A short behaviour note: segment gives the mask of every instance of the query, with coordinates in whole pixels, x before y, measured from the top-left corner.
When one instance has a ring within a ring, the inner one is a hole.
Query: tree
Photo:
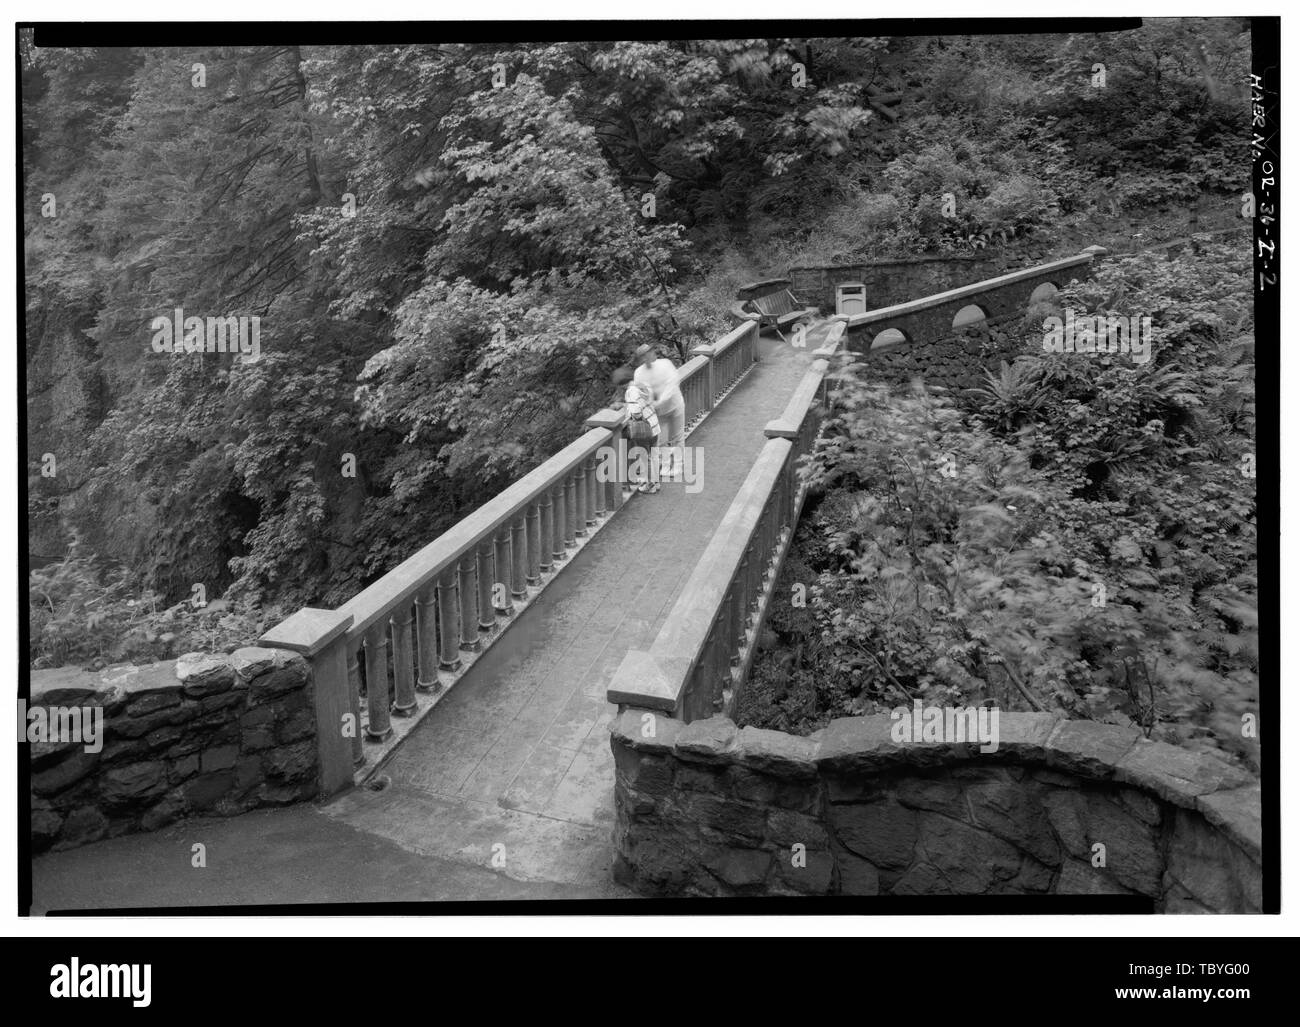
[[[491,477],[519,472],[554,450],[587,411],[601,405],[609,371],[640,341],[653,338],[660,318],[672,316],[670,284],[683,251],[677,228],[641,216],[636,200],[622,192],[600,155],[593,130],[578,123],[567,100],[548,95],[537,80],[522,74],[509,87],[476,91],[457,102],[439,125],[447,138],[429,185],[438,189],[446,208],[424,262],[428,278],[397,310],[395,344],[368,361],[359,395],[369,423],[401,428],[412,446],[441,439],[448,428],[457,432],[403,487],[444,470],[456,475],[472,468]]]

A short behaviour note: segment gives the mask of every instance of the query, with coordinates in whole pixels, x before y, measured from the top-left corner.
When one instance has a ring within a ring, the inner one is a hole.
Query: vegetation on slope
[[[213,618],[187,604],[195,583],[225,602],[215,640],[242,642],[272,607],[339,603],[570,439],[585,413],[604,400],[609,371],[642,341],[684,349],[720,330],[734,283],[808,254],[902,255],[1024,245],[1120,212],[1138,219],[1203,198],[1231,205],[1245,186],[1248,36],[1241,21],[1185,19],[1113,35],[790,39],[257,48],[37,50],[22,40],[32,539],[65,557],[32,580],[32,658],[44,663],[158,656],[191,636],[149,624],[130,645],[103,625],[133,620],[142,603],[206,625]],[[150,320],[180,307],[188,315],[261,317],[261,359],[173,357],[150,349]],[[44,453],[57,456],[57,475],[42,475]]]

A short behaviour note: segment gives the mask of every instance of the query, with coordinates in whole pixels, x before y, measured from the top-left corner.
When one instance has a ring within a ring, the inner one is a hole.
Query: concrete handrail
[[[778,526],[779,504],[773,502],[784,482],[792,445],[787,439],[772,439],[766,444],[649,649],[628,652],[606,691],[610,703],[660,710],[679,720],[711,715],[724,702],[731,654],[737,649],[737,632],[747,628],[749,607],[767,563],[764,559]]]
[[[360,642],[367,630],[390,614],[393,608],[413,599],[417,593],[459,562],[468,552],[524,513],[530,505],[563,482],[590,457],[613,440],[615,434],[607,429],[592,429],[485,503],[387,574],[338,608],[338,613],[351,615],[353,620],[348,632],[349,639]]]
[[[731,347],[754,335],[756,324],[752,321],[748,321],[733,328],[713,344],[715,355],[720,356]]]
[[[818,399],[831,356],[840,344],[843,329],[834,333],[798,386],[781,418],[767,424],[768,440],[740,488],[660,630],[648,648],[627,653],[606,692],[610,703],[662,711],[677,719],[694,720],[728,708],[745,677],[778,568],[793,533],[805,491],[796,471],[797,459],[811,450],[821,420]]]

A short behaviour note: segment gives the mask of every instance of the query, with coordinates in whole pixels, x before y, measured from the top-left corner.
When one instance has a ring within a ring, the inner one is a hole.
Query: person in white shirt
[[[679,371],[670,359],[658,355],[650,345],[642,345],[634,352],[633,363],[637,365],[634,375],[634,381],[649,387],[653,394],[660,427],[660,479],[672,480],[680,471],[682,458],[681,449],[684,443],[685,403],[679,385]]]

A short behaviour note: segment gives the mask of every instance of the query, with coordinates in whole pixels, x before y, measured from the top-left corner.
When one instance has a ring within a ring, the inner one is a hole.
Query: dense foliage
[[[605,401],[608,375],[642,341],[683,352],[720,331],[735,282],[786,268],[799,253],[825,258],[1014,246],[1117,209],[1142,219],[1158,204],[1235,204],[1243,186],[1248,36],[1241,21],[1188,19],[1109,36],[839,38],[48,51],[21,38],[32,540],[76,585],[32,579],[33,657],[86,660],[100,651],[80,598],[102,588],[101,605],[128,621],[145,600],[183,616],[194,583],[254,618],[272,604],[335,605],[571,438],[585,415]],[[187,316],[259,316],[262,354],[177,357],[150,348],[150,321],[181,307]],[[1076,377],[1055,402],[1075,405],[1108,383]],[[1228,385],[1200,414],[1227,417]],[[42,474],[45,453],[57,456],[57,475]],[[242,621],[222,638],[244,638]]]
[[[1258,670],[1252,302],[1247,256],[1238,248],[1210,245],[1172,260],[1143,255],[1107,261],[1092,280],[1062,292],[1059,310],[1152,318],[1153,354],[1146,364],[1120,354],[1044,353],[1042,322],[1012,327],[1023,336],[1024,353],[968,397],[944,397],[919,386],[900,396],[872,383],[859,364],[843,370],[838,408],[810,463],[813,506],[805,512],[771,625],[785,649],[760,663],[744,715],[753,722],[806,732],[838,716],[885,710],[918,698],[933,705],[967,705],[994,698],[1006,709],[1063,710],[1071,715],[1140,726],[1149,736],[1255,760],[1254,743],[1241,718],[1256,711]]]

